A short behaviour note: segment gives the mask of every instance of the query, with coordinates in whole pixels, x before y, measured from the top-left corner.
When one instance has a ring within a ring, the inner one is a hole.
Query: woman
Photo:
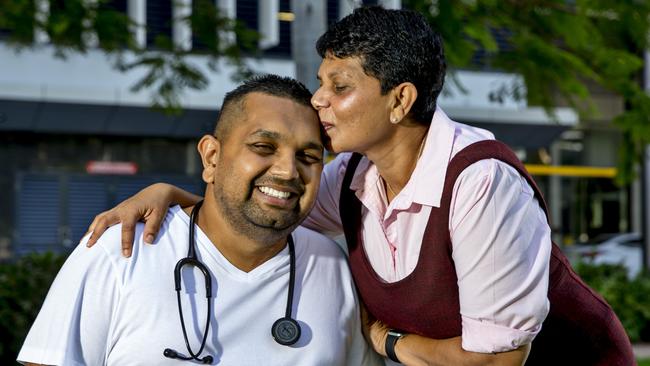
[[[478,365],[495,364],[512,365],[537,364],[625,365],[634,363],[629,341],[611,308],[577,277],[552,241],[542,197],[518,160],[487,131],[453,122],[435,104],[444,83],[445,65],[441,41],[422,17],[412,11],[362,8],[335,24],[319,40],[316,47],[323,59],[318,75],[321,84],[312,99],[333,152],[345,152],[324,168],[317,204],[303,225],[330,235],[346,235],[354,278],[368,311],[366,334],[377,352],[403,364]],[[111,224],[122,220],[126,246],[132,241],[134,221],[143,216],[148,223],[144,231],[153,237],[169,203],[192,204],[198,198],[172,187],[161,185],[147,189],[112,210],[98,216],[91,226],[94,231],[90,244]]]

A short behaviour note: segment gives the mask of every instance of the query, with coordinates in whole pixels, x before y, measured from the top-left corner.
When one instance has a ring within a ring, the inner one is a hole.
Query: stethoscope
[[[205,345],[210,324],[211,308],[211,276],[209,270],[203,263],[198,260],[195,249],[195,223],[198,218],[199,210],[202,205],[203,201],[199,201],[193,208],[190,216],[189,231],[189,247],[187,257],[180,259],[175,266],[174,273],[175,290],[177,295],[178,308],[181,325],[186,346],[189,356],[185,356],[167,347],[163,352],[163,355],[168,358],[184,360],[190,361],[195,360],[205,364],[211,364],[214,360],[212,355],[200,357]],[[203,274],[205,282],[207,305],[208,310],[206,320],[206,324],[201,345],[198,352],[194,353],[190,346],[184,322],[183,314],[180,295],[181,285],[181,272],[184,265],[196,266]],[[295,282],[295,252],[293,240],[291,234],[288,237],[288,243],[290,258],[290,274],[287,305],[285,315],[286,316],[275,321],[271,329],[271,334],[277,343],[287,346],[295,344],[300,337],[301,331],[300,325],[291,316],[294,286]]]

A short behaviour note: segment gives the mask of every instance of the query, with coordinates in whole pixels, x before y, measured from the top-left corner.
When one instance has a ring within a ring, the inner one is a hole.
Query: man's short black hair
[[[391,10],[376,6],[357,8],[354,12],[335,23],[318,39],[316,46],[318,54],[324,58],[330,55],[340,58],[359,57],[365,73],[380,80],[382,95],[401,83],[410,81],[417,88],[418,96],[410,112],[413,119],[420,123],[429,125],[436,108],[436,100],[442,89],[446,70],[446,65],[441,37],[432,29],[422,15],[410,10]]]
[[[215,129],[214,133],[219,138],[224,138],[234,121],[237,120],[244,108],[243,102],[246,95],[256,92],[278,97],[290,99],[295,102],[312,108],[311,101],[312,94],[303,84],[292,78],[269,74],[253,77],[245,81],[236,88],[225,95]]]

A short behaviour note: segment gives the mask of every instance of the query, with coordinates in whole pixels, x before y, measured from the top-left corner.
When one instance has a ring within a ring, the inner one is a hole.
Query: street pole
[[[650,145],[646,145],[643,150],[640,175],[642,200],[642,226],[640,231],[643,236],[643,246],[642,250],[643,256],[643,268],[647,270],[650,266]],[[646,50],[644,54],[644,87],[646,92],[650,92],[650,50]]]
[[[326,0],[291,0],[291,9],[295,16],[292,26],[291,32],[292,46],[292,57],[296,66],[296,79],[302,82],[307,88],[313,92],[317,89],[319,85],[316,77],[321,60],[320,56],[316,52],[315,46],[317,39],[326,31]]]
[[[643,263],[643,268],[646,270],[650,268],[650,146],[646,145],[643,152],[641,174],[640,173],[642,200],[643,204],[642,211],[642,227],[640,232],[643,236],[643,245],[642,249]]]

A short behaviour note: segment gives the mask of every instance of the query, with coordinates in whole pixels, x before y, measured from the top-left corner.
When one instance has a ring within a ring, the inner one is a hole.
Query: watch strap
[[[395,353],[395,346],[398,340],[405,336],[406,334],[398,330],[390,329],[387,336],[385,343],[385,351],[388,358],[394,362],[401,363]]]

